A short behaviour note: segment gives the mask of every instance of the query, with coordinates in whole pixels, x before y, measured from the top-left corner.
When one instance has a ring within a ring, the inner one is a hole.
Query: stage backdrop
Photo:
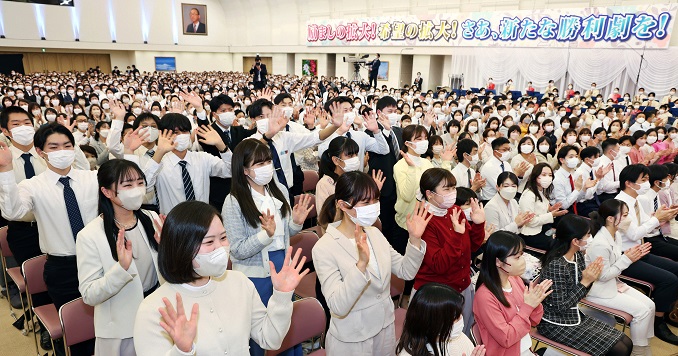
[[[479,12],[466,13],[399,16],[350,19],[332,19],[307,22],[307,46],[464,46],[604,48],[668,48],[678,4],[652,5],[640,5],[562,9]]]

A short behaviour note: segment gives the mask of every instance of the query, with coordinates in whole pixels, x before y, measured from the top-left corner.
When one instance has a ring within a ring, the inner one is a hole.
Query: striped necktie
[[[192,201],[196,199],[191,178],[187,169],[186,168],[187,162],[183,160],[178,162],[181,167],[182,173],[182,177],[184,188],[185,196],[187,201]]]

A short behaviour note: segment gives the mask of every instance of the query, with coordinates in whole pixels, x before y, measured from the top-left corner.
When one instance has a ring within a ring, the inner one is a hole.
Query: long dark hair
[[[590,213],[589,215],[591,219],[591,235],[594,236],[606,225],[606,219],[611,216],[616,216],[622,211],[623,207],[626,207],[626,203],[620,200],[614,199],[610,199],[603,202],[600,206],[598,210]]]
[[[525,244],[523,240],[516,234],[506,231],[497,231],[492,233],[486,243],[486,249],[484,253],[480,268],[480,272],[476,286],[476,291],[483,283],[489,291],[498,299],[500,303],[506,307],[510,307],[510,304],[506,298],[502,289],[501,281],[498,269],[496,265],[496,260],[505,262],[508,257],[519,254],[523,251]]]
[[[541,202],[542,201],[542,197],[539,191],[540,187],[537,179],[542,173],[545,168],[548,168],[552,173],[552,179],[553,177],[553,168],[547,163],[539,163],[533,167],[533,168],[526,186],[531,192],[533,192],[537,200]],[[553,182],[549,187],[543,189],[543,193],[547,200],[553,190]]]
[[[359,150],[358,144],[350,138],[339,136],[333,139],[332,139],[327,149],[323,153],[319,163],[319,175],[321,179],[325,174],[336,181],[339,176],[334,172],[336,167],[335,163],[331,160],[333,156],[339,158],[342,153],[347,156],[358,154]]]
[[[329,196],[325,202],[318,217],[319,226],[326,226],[330,223],[342,218],[341,210],[337,209],[336,204],[338,200],[342,200],[353,206],[362,201],[375,199],[379,199],[380,193],[378,188],[372,177],[365,173],[357,171],[347,172],[338,177],[335,186],[335,194]]]
[[[101,190],[103,188],[115,191],[117,196],[118,186],[119,182],[126,180],[141,178],[146,182],[145,176],[141,169],[134,163],[130,161],[119,159],[113,159],[104,163],[99,169],[97,175],[99,187],[99,192],[98,209],[104,221],[104,230],[111,253],[114,260],[118,261],[116,242],[119,231],[118,227],[114,220],[114,215],[113,204],[110,199],[105,196]],[[155,232],[154,226],[152,220],[148,214],[139,209],[134,211],[134,215],[142,225],[148,241],[152,249],[158,251],[158,244],[154,238]]]
[[[239,204],[245,221],[251,226],[255,228],[260,225],[259,217],[262,216],[253,199],[250,190],[250,186],[244,171],[245,167],[250,167],[255,164],[267,161],[272,160],[271,152],[268,146],[258,140],[251,139],[247,139],[238,144],[233,152],[232,165],[231,194]],[[278,187],[274,180],[265,187],[274,198],[282,202],[281,215],[285,218],[290,212],[290,207],[287,196]]]
[[[542,267],[546,268],[549,263],[565,255],[570,247],[572,240],[577,239],[582,239],[588,233],[591,231],[590,220],[584,217],[572,214],[567,214],[561,218],[556,228],[555,237],[551,245],[551,248],[546,255],[542,257]]]
[[[432,345],[434,356],[447,356],[446,344],[450,338],[454,323],[461,316],[465,300],[463,296],[451,287],[437,283],[428,283],[418,290],[411,301],[406,314],[402,335],[396,349],[396,354],[400,354],[403,350],[413,356],[429,356],[430,353],[427,348],[427,344]]]

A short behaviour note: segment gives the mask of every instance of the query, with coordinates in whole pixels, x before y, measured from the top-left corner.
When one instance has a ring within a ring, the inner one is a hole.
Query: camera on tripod
[[[357,55],[351,55],[348,57],[343,57],[343,62],[348,63],[353,63],[354,71],[352,76],[350,79],[351,82],[361,82],[362,80],[360,73],[360,68],[366,66],[367,61],[365,60],[370,56],[367,54],[362,55],[355,54]]]

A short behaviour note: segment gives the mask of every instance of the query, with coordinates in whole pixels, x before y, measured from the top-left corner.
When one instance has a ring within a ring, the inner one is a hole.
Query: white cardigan
[[[527,211],[536,214],[534,218],[523,226],[521,232],[523,235],[532,236],[539,234],[542,230],[543,225],[553,223],[553,215],[548,210],[550,206],[549,198],[544,196],[544,194],[540,192],[542,199],[540,202],[534,193],[529,189],[525,189],[519,200],[519,209],[521,213]]]
[[[617,233],[614,240],[609,231],[603,226],[590,242],[585,255],[586,264],[589,265],[599,257],[602,257],[604,265],[600,276],[598,280],[594,282],[588,294],[589,296],[601,298],[612,298],[616,296],[618,292],[617,287],[617,277],[627,268],[633,263],[626,255],[622,254],[621,244],[622,240],[621,234]]]
[[[134,259],[127,271],[113,258],[105,235],[102,216],[98,216],[84,227],[77,235],[76,247],[79,287],[84,303],[95,307],[94,312],[95,337],[121,339],[133,337],[134,321],[137,310],[144,298],[142,282],[139,275]],[[157,273],[157,252],[152,250],[148,242],[143,228],[140,228],[143,239],[150,251]],[[157,214],[149,211],[143,211],[152,219],[157,218]],[[162,279],[158,272],[158,280]]]
[[[509,208],[498,192],[485,206],[486,224],[491,224],[495,226],[496,230],[502,230],[520,234],[520,230],[515,221],[516,216],[519,214],[519,207],[518,203],[515,199],[511,199],[509,202],[511,208],[509,213]]]

